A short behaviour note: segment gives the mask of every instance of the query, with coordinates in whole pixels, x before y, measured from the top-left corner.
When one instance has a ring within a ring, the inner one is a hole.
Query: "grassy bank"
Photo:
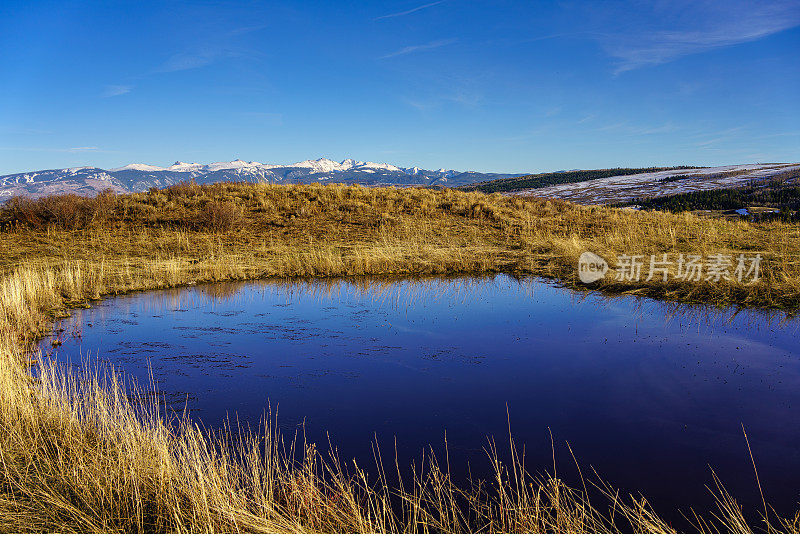
[[[733,280],[681,282],[670,276],[667,284],[657,281],[618,281],[611,273],[591,288],[691,302],[787,309],[800,308],[800,226],[795,224],[705,220],[685,213],[674,214],[588,207],[550,200],[528,199],[443,190],[346,187],[219,184],[207,187],[184,185],[150,193],[83,199],[76,197],[54,197],[36,201],[13,201],[0,211],[2,234],[0,273],[8,274],[18,268],[62,269],[68,266],[97,274],[92,296],[143,287],[161,287],[193,281],[268,276],[321,276],[371,274],[417,274],[503,272],[550,276],[571,287],[582,287],[577,278],[577,260],[582,251],[591,251],[611,260],[622,254],[641,255],[646,263],[651,254],[761,254],[763,258],[759,282],[745,285]],[[87,296],[69,291],[67,299],[80,301]]]
[[[113,376],[82,375],[76,378],[48,361],[37,363],[36,380],[26,368],[30,345],[59,313],[105,295],[200,282],[275,276],[317,276],[510,272],[550,276],[577,288],[577,257],[587,249],[610,259],[619,254],[664,254],[760,253],[764,257],[761,280],[748,286],[735,282],[622,282],[609,277],[592,287],[683,301],[793,309],[800,305],[800,226],[788,224],[700,219],[687,214],[643,213],[465,192],[332,186],[285,186],[222,184],[204,187],[188,184],[150,193],[89,199],[58,197],[35,201],[13,200],[0,213],[0,531],[17,532],[564,532],[614,532],[632,527],[638,532],[672,532],[641,501],[611,498],[595,508],[581,491],[567,489],[556,479],[535,479],[524,471],[522,459],[513,454],[510,463],[496,463],[497,480],[470,488],[455,488],[444,470],[431,463],[401,488],[389,488],[380,480],[367,481],[357,469],[319,458],[309,445],[298,455],[284,449],[269,431],[256,435],[204,432],[187,422],[171,426],[155,406],[133,405]],[[733,502],[722,497],[720,518],[697,526],[702,531],[751,532]],[[786,522],[769,515],[772,531],[798,532],[800,516]]]

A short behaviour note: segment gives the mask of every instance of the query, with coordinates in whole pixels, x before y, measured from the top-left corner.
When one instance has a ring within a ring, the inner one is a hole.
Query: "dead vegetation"
[[[334,458],[323,461],[309,444],[300,455],[286,453],[270,430],[258,435],[202,431],[187,421],[172,425],[155,406],[132,405],[115,377],[87,371],[76,378],[50,361],[35,361],[33,374],[28,368],[31,344],[57,314],[110,294],[212,281],[265,277],[509,272],[550,276],[577,288],[576,259],[586,249],[609,258],[622,254],[759,252],[765,257],[762,280],[744,286],[733,281],[685,283],[602,281],[597,288],[688,301],[795,309],[800,301],[799,226],[790,224],[699,219],[689,214],[643,213],[557,202],[442,190],[347,187],[226,184],[207,186],[183,184],[172,188],[124,196],[105,195],[92,199],[69,196],[30,201],[14,198],[0,213],[0,532],[274,532],[464,533],[468,532],[669,533],[674,531],[640,500],[610,498],[600,508],[592,504],[584,492],[571,490],[556,478],[536,479],[524,470],[522,458],[514,453],[509,464],[495,463],[496,479],[468,489],[452,485],[446,470],[433,463],[401,488],[365,479],[361,471],[349,472]],[[721,493],[719,516],[697,524],[698,532],[753,532],[735,502]],[[798,532],[800,516],[784,521],[773,516],[757,527],[766,532]]]

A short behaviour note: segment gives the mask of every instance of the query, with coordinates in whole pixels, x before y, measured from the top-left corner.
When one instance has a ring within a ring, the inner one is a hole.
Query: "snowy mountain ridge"
[[[168,167],[159,167],[154,165],[138,163],[132,163],[118,168],[110,169],[110,172],[131,170],[157,172],[162,171],[185,172],[212,172],[220,170],[247,169],[272,169],[286,167],[307,168],[319,172],[340,172],[355,169],[365,170],[369,169],[402,172],[412,175],[420,171],[419,167],[403,168],[391,164],[347,159],[339,162],[325,158],[321,158],[314,160],[307,160],[287,165],[267,164],[254,161],[247,162],[239,159],[227,162],[217,162],[209,164],[189,163],[178,161]],[[436,172],[444,174],[457,172],[450,170],[440,169]],[[89,167],[77,168],[84,169]]]
[[[416,167],[405,168],[390,164],[348,159],[338,162],[325,157],[286,165],[237,160],[206,164],[177,161],[168,167],[164,167],[142,163],[134,163],[108,170],[89,166],[35,171],[0,176],[0,200],[15,195],[35,197],[61,193],[76,193],[90,196],[108,188],[120,193],[145,191],[153,187],[164,187],[191,180],[201,184],[230,181],[282,183],[323,183],[328,182],[358,184],[370,186],[386,185],[409,186],[455,186],[516,175],[457,171],[444,169],[427,170]]]

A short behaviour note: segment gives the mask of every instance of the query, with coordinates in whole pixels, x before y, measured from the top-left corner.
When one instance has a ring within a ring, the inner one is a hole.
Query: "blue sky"
[[[176,160],[206,162],[240,159],[284,163],[325,156],[464,170],[519,172],[622,166],[800,161],[800,1],[758,2],[656,1],[564,2],[439,0],[267,2],[27,2],[3,0],[0,13],[0,174],[38,169],[88,165],[110,168],[133,162],[168,165]]]

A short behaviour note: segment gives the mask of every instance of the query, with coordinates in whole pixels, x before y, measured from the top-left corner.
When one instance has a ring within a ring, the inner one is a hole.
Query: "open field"
[[[271,431],[245,436],[203,431],[187,423],[170,425],[156,407],[132,405],[115,379],[91,374],[74,378],[51,362],[34,362],[35,380],[25,367],[31,345],[57,315],[110,294],[210,281],[264,277],[507,272],[552,277],[569,287],[580,287],[576,267],[580,253],[589,250],[609,259],[624,254],[762,254],[762,276],[752,285],[730,280],[689,282],[627,281],[608,276],[592,288],[690,302],[796,310],[800,304],[800,225],[705,219],[691,215],[586,207],[559,201],[441,190],[251,184],[181,185],[165,190],[121,196],[106,194],[93,199],[54,197],[33,201],[14,199],[0,211],[0,335],[0,532],[588,532],[673,532],[640,500],[618,499],[609,488],[609,500],[593,506],[582,491],[567,490],[556,478],[537,480],[524,471],[523,458],[513,453],[507,463],[496,463],[497,479],[484,486],[457,488],[450,483],[445,466],[428,465],[401,488],[388,488],[383,480],[366,481],[359,470],[319,458],[311,446],[285,452]],[[768,523],[747,526],[732,499],[722,494],[720,517],[698,525],[698,531],[750,532],[753,527],[775,532],[799,532],[800,516],[784,522],[767,512]]]

